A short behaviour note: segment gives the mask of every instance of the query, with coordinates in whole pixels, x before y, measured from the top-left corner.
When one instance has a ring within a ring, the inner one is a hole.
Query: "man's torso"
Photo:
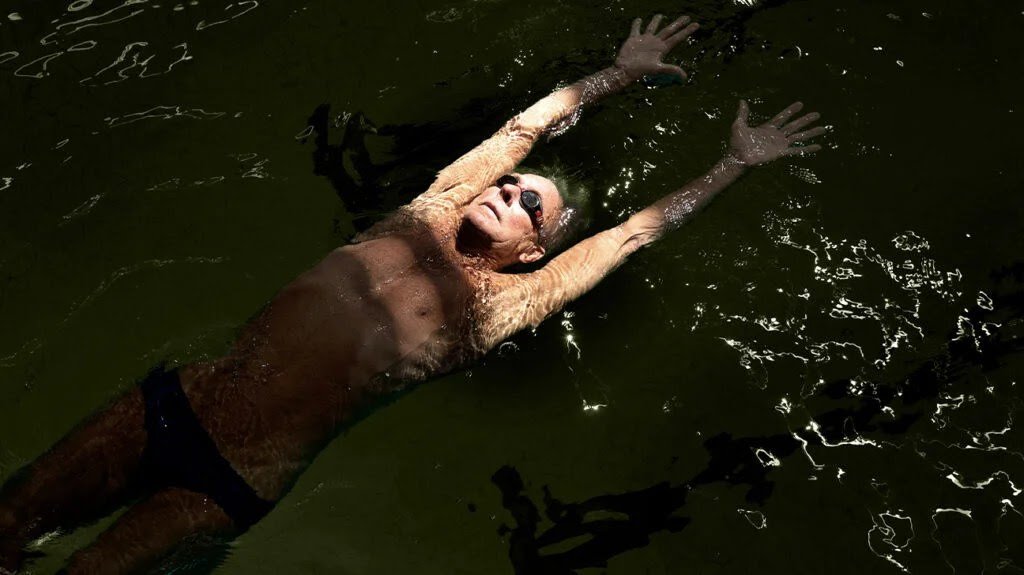
[[[443,240],[425,228],[405,234],[393,234],[337,249],[284,288],[244,330],[227,358],[182,369],[182,382],[197,415],[226,457],[264,497],[275,499],[345,420],[381,395],[406,382],[449,370],[463,360],[484,351],[475,346],[474,333],[478,322],[476,300],[482,288],[479,275],[463,270]]]

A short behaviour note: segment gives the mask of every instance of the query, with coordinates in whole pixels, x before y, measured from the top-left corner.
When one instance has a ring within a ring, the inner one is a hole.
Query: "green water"
[[[579,302],[466,370],[433,380],[354,426],[323,452],[274,511],[233,545],[216,573],[560,573],[1019,573],[1024,571],[1024,454],[1020,426],[1024,283],[1021,150],[1024,1],[812,1],[656,3],[382,2],[352,7],[336,2],[39,2],[6,2],[0,16],[0,480],[25,464],[159,361],[186,362],[220,355],[240,326],[281,287],[380,211],[415,196],[438,170],[549,90],[609,64],[633,17],[686,12],[705,26],[695,40],[672,54],[691,75],[690,85],[630,90],[589,109],[570,132],[536,149],[531,165],[558,157],[594,189],[592,229],[607,227],[703,172],[721,155],[738,99],[747,97],[762,120],[798,98],[835,128],[816,157],[762,167],[744,177],[690,225],[637,256]],[[329,104],[330,145],[341,146],[346,117],[360,113],[377,128],[363,130],[372,177],[354,167],[364,157],[337,146],[333,172],[355,178],[346,189],[314,172],[315,140],[302,135],[321,104]],[[105,526],[103,522],[42,544],[27,573],[50,573]],[[338,195],[365,194],[359,211],[346,211]],[[570,521],[573,509],[586,513],[582,530]]]

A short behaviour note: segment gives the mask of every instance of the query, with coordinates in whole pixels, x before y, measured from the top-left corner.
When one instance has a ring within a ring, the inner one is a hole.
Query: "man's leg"
[[[134,505],[88,547],[73,555],[65,571],[68,575],[83,574],[116,574],[137,572],[153,565],[188,539],[224,540],[234,536],[237,532],[232,521],[209,496],[179,488],[166,488]]]
[[[144,425],[144,405],[139,389],[133,388],[129,393],[79,426],[33,463],[17,472],[0,490],[0,570],[13,571],[19,567],[22,546],[40,535],[60,527],[71,526],[97,518],[132,495],[129,488],[137,475],[146,440]]]

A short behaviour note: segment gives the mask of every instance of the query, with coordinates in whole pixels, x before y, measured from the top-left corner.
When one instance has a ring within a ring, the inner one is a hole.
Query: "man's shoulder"
[[[412,204],[408,204],[399,208],[371,226],[366,230],[355,235],[351,240],[350,244],[358,244],[398,234],[413,234],[423,231],[438,228],[451,218],[444,214],[425,209],[421,206],[416,206]]]

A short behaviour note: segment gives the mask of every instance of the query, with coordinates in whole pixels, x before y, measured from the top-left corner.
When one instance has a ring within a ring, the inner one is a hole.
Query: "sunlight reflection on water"
[[[70,3],[64,13],[52,14],[37,13],[26,19],[16,12],[8,16],[12,26],[31,27],[40,35],[35,48],[28,51],[10,50],[0,53],[0,64],[16,60],[23,61],[12,72],[16,78],[47,79],[60,68],[61,74],[97,66],[94,71],[79,79],[79,83],[91,85],[109,85],[134,78],[138,79],[168,74],[180,64],[193,60],[187,41],[167,41],[163,39],[176,34],[181,38],[188,38],[199,32],[238,19],[259,7],[258,0],[213,3],[196,1],[160,4],[142,0],[124,0],[121,4],[105,10],[93,7],[91,1],[77,0]],[[157,27],[149,41],[136,39],[125,44],[105,39],[114,33],[107,28],[122,28],[125,35],[135,35],[153,25]],[[94,51],[98,53],[87,58],[88,64],[77,59],[82,53]],[[97,34],[101,39],[80,39],[83,31]],[[177,18],[167,25],[168,17]]]

